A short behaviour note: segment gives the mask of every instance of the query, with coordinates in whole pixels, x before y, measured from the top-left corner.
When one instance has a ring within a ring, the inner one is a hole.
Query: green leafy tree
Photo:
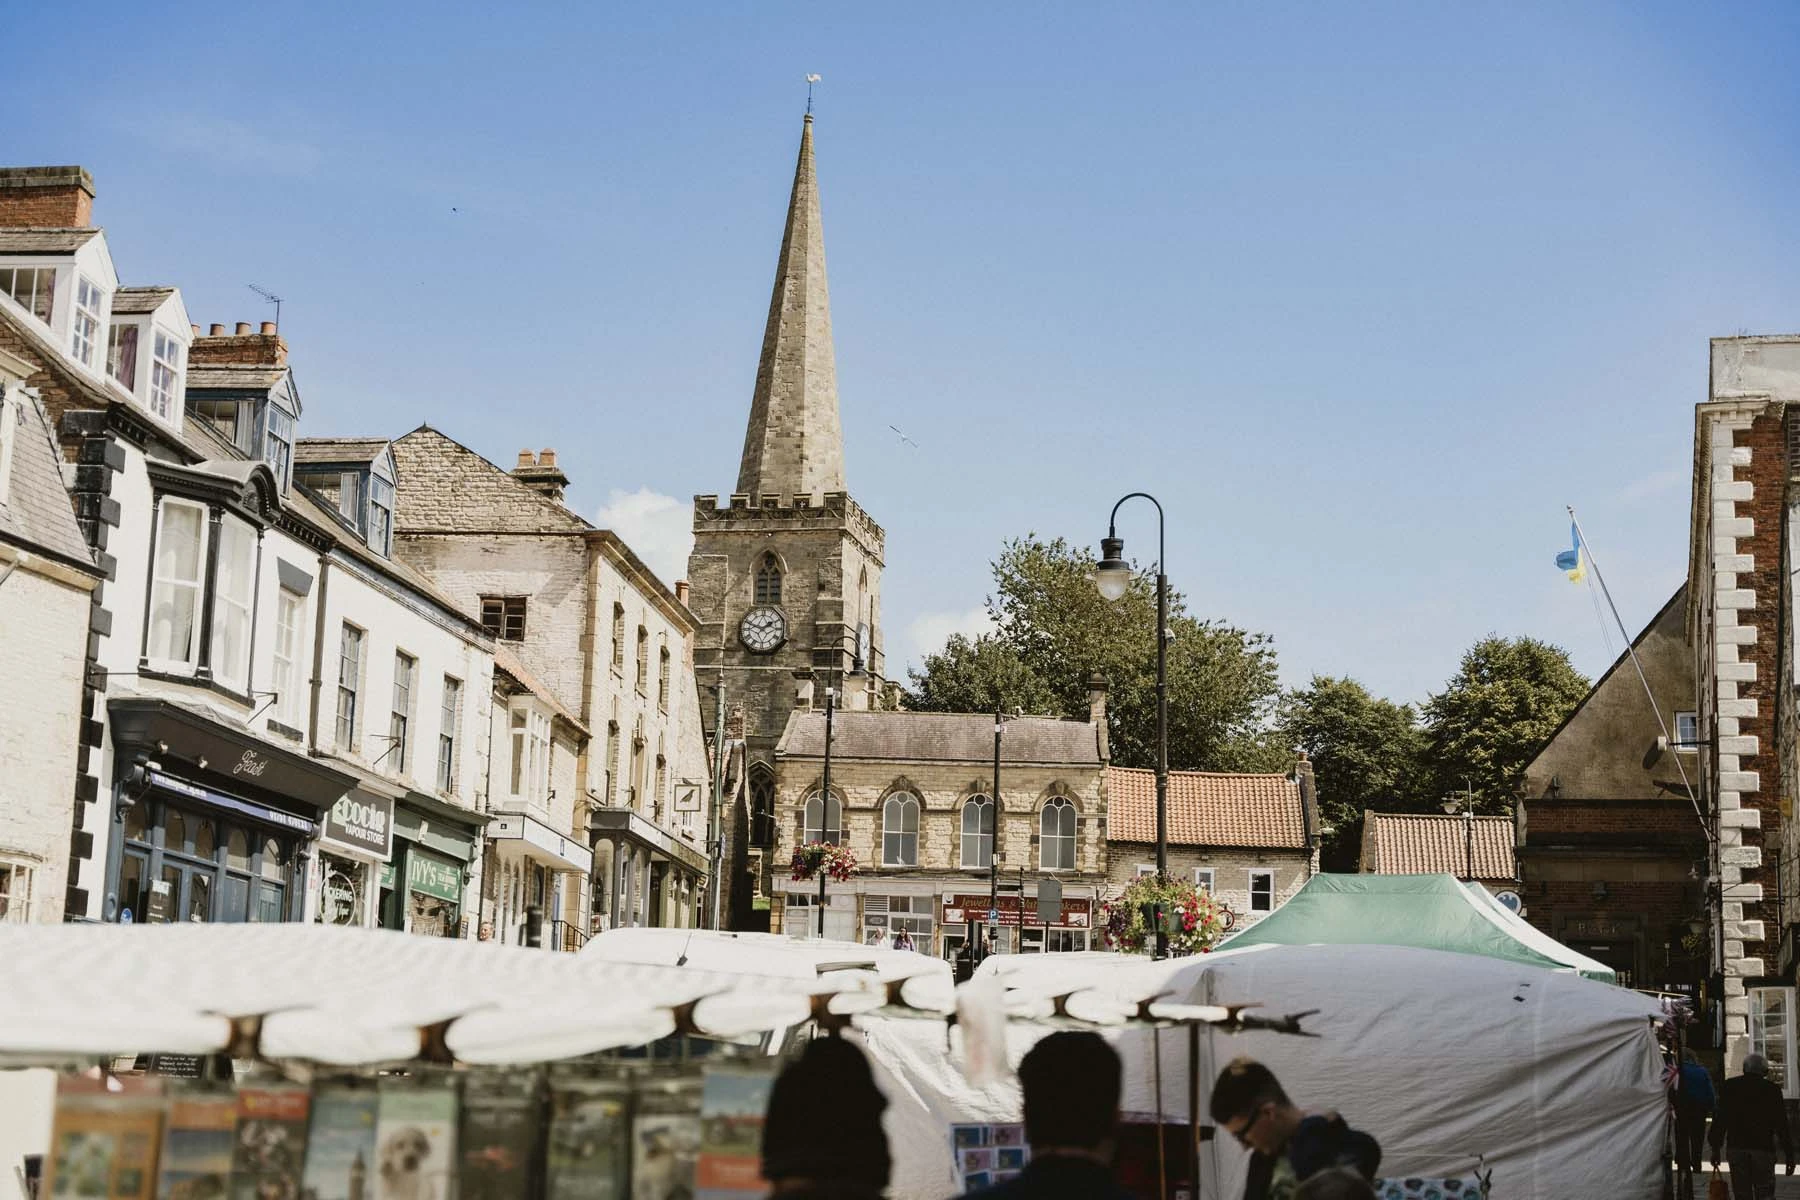
[[[1443,692],[1430,696],[1423,708],[1428,753],[1438,798],[1462,795],[1466,786],[1473,790],[1477,812],[1509,813],[1529,760],[1587,693],[1589,685],[1560,647],[1529,637],[1505,638],[1491,634],[1470,647]]]
[[[1315,675],[1307,687],[1290,690],[1281,698],[1275,725],[1282,744],[1302,748],[1312,760],[1323,826],[1322,864],[1329,871],[1357,870],[1364,811],[1411,811],[1428,798],[1429,784],[1423,769],[1425,738],[1412,707],[1376,697],[1355,679]]]
[[[1073,715],[1086,713],[1089,680],[1096,672],[1108,680],[1112,755],[1119,766],[1152,767],[1155,760],[1156,608],[1154,574],[1138,570],[1125,596],[1115,603],[1100,596],[1092,580],[1095,561],[1086,549],[1031,535],[1007,542],[993,566],[996,589],[986,602],[997,632],[979,639],[955,638],[912,675],[914,707],[944,711],[990,710],[999,695],[1003,706]],[[1275,655],[1267,637],[1188,615],[1180,593],[1170,591],[1168,758],[1172,769],[1279,770],[1289,766],[1287,753],[1270,742],[1268,726],[1278,692]]]

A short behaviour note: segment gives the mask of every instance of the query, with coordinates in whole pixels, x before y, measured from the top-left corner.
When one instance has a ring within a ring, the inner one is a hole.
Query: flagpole
[[[1675,743],[1639,660],[1634,640],[1624,625],[1588,539],[1572,506],[1566,506],[1580,546],[1586,555],[1602,594],[1619,628],[1630,658],[1662,733],[1665,745],[1673,747]],[[1701,810],[1693,786],[1687,776],[1679,752],[1675,752],[1672,756],[1697,819],[1710,845],[1715,838]]]

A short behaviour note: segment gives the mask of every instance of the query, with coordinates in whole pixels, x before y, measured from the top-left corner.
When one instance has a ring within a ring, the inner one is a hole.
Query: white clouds
[[[902,645],[887,647],[890,663],[898,662],[908,667],[922,666],[925,655],[940,650],[951,635],[960,633],[972,639],[996,629],[985,605],[962,611],[938,611],[921,614],[904,627]],[[886,674],[893,678],[904,677],[890,666]]]
[[[319,165],[322,155],[318,147],[309,143],[277,136],[261,128],[234,119],[188,114],[143,123],[142,130],[160,148],[180,155],[213,160],[224,165],[279,175],[306,175]]]
[[[691,512],[688,503],[646,488],[630,492],[615,488],[609,490],[608,501],[595,516],[596,524],[614,532],[668,585],[686,577],[688,559],[693,545]]]

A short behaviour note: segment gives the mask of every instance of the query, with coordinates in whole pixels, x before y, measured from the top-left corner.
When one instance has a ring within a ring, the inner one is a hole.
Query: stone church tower
[[[812,704],[823,705],[825,687],[835,688],[841,709],[878,707],[884,669],[880,599],[885,534],[846,492],[823,240],[810,113],[805,121],[735,492],[724,505],[715,494],[695,496],[689,606],[701,624],[696,641],[696,677],[704,689],[723,679],[728,706],[744,706],[748,770],[750,847],[767,847],[773,840],[774,748],[810,681]],[[716,706],[703,693],[704,718],[710,728]]]

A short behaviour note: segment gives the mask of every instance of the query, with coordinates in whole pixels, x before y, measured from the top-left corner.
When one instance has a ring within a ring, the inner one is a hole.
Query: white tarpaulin
[[[583,959],[694,968],[738,976],[780,978],[811,981],[840,970],[871,970],[883,981],[926,975],[937,975],[947,982],[953,978],[949,962],[918,953],[827,939],[798,938],[787,935],[659,928],[621,928],[596,935],[580,952]]]
[[[1237,1055],[1248,1054],[1269,1065],[1301,1108],[1335,1109],[1382,1144],[1384,1177],[1463,1175],[1481,1155],[1493,1170],[1494,1193],[1518,1200],[1600,1196],[1636,1199],[1660,1195],[1664,1100],[1653,1022],[1658,1005],[1635,993],[1566,974],[1474,956],[1411,948],[1367,946],[1267,946],[1160,963],[1112,954],[996,956],[982,967],[1027,993],[1054,995],[1085,987],[1132,1002],[1165,990],[1190,1003],[1265,1001],[1276,1013],[1318,1008],[1303,1024],[1317,1039],[1201,1031],[1201,1121],[1218,1068]],[[940,1200],[951,1171],[946,1128],[951,1121],[1016,1119],[1020,1106],[1015,1084],[977,1091],[963,1082],[940,1030],[923,1023],[877,1019],[864,1021],[862,1030],[894,1103],[890,1134],[906,1137],[906,1162],[897,1161],[894,1194],[899,1200]],[[1126,1064],[1125,1109],[1153,1112],[1152,1030],[1133,1026],[1111,1034]],[[1187,1033],[1162,1031],[1162,1109],[1171,1123],[1187,1121]],[[1241,1193],[1246,1154],[1228,1136],[1204,1143],[1203,1194],[1230,1198]],[[1014,1064],[1046,1028],[1015,1024],[1008,1029]]]
[[[878,973],[860,967],[807,976],[755,974],[610,961],[606,958],[375,930],[292,924],[123,926],[118,925],[0,925],[0,958],[7,982],[0,990],[0,1061],[144,1052],[209,1053],[228,1046],[231,1018],[265,1014],[260,1045],[265,1056],[350,1065],[409,1059],[419,1053],[421,1028],[450,1020],[445,1042],[457,1059],[474,1064],[550,1061],[650,1041],[674,1031],[677,1007],[691,1004],[695,1025],[724,1037],[804,1023],[815,995],[829,994],[831,1011],[847,1013],[878,1007],[887,997]],[[920,978],[907,983],[907,1000],[949,1007],[950,979],[936,960],[914,955]]]

